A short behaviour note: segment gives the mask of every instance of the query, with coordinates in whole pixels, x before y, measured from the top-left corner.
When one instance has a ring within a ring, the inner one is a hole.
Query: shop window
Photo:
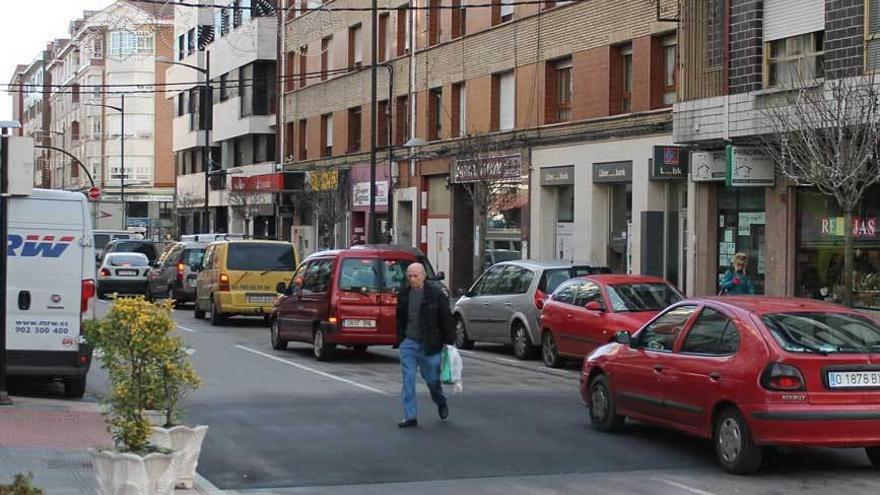
[[[816,189],[798,189],[797,197],[798,223],[796,274],[797,290],[796,295],[838,303],[843,301],[844,232],[847,227],[844,221],[844,215],[834,198],[823,194]],[[880,310],[880,186],[875,186],[867,191],[862,200],[853,212],[852,228],[854,249],[853,284],[853,300],[856,307]]]
[[[747,254],[746,274],[753,283],[756,294],[763,294],[766,268],[765,263],[766,214],[765,205],[765,188],[722,188],[718,194],[718,269],[717,278],[719,282],[726,272],[732,268],[734,255],[740,252]]]
[[[796,85],[800,82],[805,82],[824,76],[824,31],[817,32],[771,41],[765,44],[765,71],[764,86],[767,87]]]

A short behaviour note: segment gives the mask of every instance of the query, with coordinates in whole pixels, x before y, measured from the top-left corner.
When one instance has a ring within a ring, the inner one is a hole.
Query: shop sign
[[[568,166],[541,168],[541,185],[545,186],[566,185],[574,184],[574,165]]]
[[[507,181],[516,181],[520,180],[522,174],[521,155],[511,155],[485,158],[481,159],[467,160],[458,160],[454,163],[452,178],[452,183],[466,183],[490,180]]]
[[[688,172],[688,160],[689,154],[679,146],[653,146],[653,158],[650,170],[650,180],[686,180]]]
[[[233,191],[264,192],[277,192],[283,190],[284,186],[284,173],[274,173],[244,177],[232,177],[232,182],[231,186]]]
[[[352,205],[356,207],[369,207],[370,201],[370,182],[360,182],[353,185],[352,196]],[[387,206],[388,202],[388,181],[376,181],[376,187],[375,206]]]
[[[852,236],[858,238],[876,238],[878,234],[878,219],[873,217],[867,218],[862,218],[854,217],[852,225]],[[832,236],[843,237],[845,234],[845,217],[831,217],[822,219],[821,236]]]
[[[726,177],[726,160],[724,151],[696,151],[691,153],[690,159],[691,173],[691,180],[695,182],[724,181]]]
[[[307,176],[306,184],[308,184],[311,191],[324,191],[333,190],[338,187],[338,171],[334,170],[327,171],[312,171],[306,172]]]
[[[728,145],[726,149],[726,184],[730,187],[771,187],[775,185],[775,175],[774,164],[771,158],[765,155],[756,147],[734,146]]]
[[[609,183],[632,182],[632,161],[621,161],[619,162],[593,163],[593,183]]]

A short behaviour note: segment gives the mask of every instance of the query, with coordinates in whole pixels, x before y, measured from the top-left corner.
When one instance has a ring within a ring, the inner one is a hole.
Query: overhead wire
[[[554,5],[560,0],[515,0],[507,1],[497,0],[481,3],[456,6],[448,5],[437,5],[415,6],[411,5],[392,7],[378,7],[377,10],[390,12],[401,9],[414,10],[446,9],[507,7],[525,5]],[[216,9],[261,11],[268,7],[264,5],[204,5],[182,0],[128,0],[136,3],[197,8],[209,8]],[[299,11],[305,14],[312,12],[367,12],[372,11],[372,7],[326,7],[322,5],[317,7],[309,7],[307,1],[305,6],[290,6],[280,9],[286,11]],[[572,4],[587,0],[571,0]],[[272,7],[277,11],[278,7]]]

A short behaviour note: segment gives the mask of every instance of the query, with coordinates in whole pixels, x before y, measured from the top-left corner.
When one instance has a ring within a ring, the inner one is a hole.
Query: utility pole
[[[378,243],[376,215],[376,198],[377,138],[376,134],[377,130],[377,77],[378,13],[377,0],[372,0],[371,11],[371,75],[370,126],[370,192],[368,238],[369,243]]]
[[[205,79],[205,89],[204,94],[201,99],[202,103],[199,118],[205,121],[200,123],[204,126],[205,136],[205,140],[203,148],[203,165],[205,177],[204,186],[204,203],[202,229],[204,233],[210,233],[209,185],[211,171],[210,146],[210,129],[212,126],[212,111],[213,99],[210,72],[210,50],[206,50],[206,66],[204,71]]]
[[[7,390],[7,351],[6,346],[7,324],[7,277],[8,271],[7,267],[8,255],[8,187],[8,166],[9,150],[7,129],[3,127],[0,139],[0,405],[11,405]]]
[[[120,151],[121,185],[120,190],[122,206],[122,228],[124,231],[127,227],[127,214],[125,196],[125,96],[124,92],[121,96],[121,104],[119,109],[121,122],[121,138]]]

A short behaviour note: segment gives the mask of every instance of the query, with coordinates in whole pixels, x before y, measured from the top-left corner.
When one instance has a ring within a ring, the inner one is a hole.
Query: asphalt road
[[[222,328],[194,319],[190,309],[174,311],[180,332],[194,352],[193,361],[205,384],[188,401],[187,423],[210,425],[198,471],[220,489],[244,493],[451,493],[558,494],[581,493],[721,494],[732,493],[879,493],[880,480],[861,449],[835,450],[770,451],[763,470],[751,477],[728,476],[717,468],[711,443],[632,422],[619,434],[604,434],[593,430],[579,401],[576,363],[562,371],[543,368],[538,361],[518,362],[501,347],[485,346],[464,354],[464,391],[450,397],[450,420],[440,421],[424,385],[420,383],[419,429],[398,430],[400,375],[396,351],[386,348],[370,349],[365,356],[341,349],[334,362],[319,363],[312,359],[310,346],[292,343],[286,351],[271,350],[268,330],[260,319],[232,319]],[[88,392],[99,396],[107,385],[100,370],[92,370]]]

